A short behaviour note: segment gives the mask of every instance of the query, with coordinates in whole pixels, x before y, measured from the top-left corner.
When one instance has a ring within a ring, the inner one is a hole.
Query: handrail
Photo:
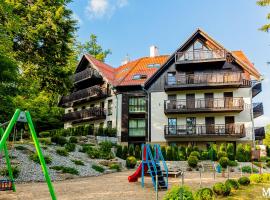
[[[157,174],[157,171],[154,160],[152,154],[149,144],[144,145],[146,146],[146,160],[148,168],[149,169],[151,169],[150,163],[150,161],[152,165],[154,169],[155,174],[155,178]],[[156,184],[156,180],[155,182],[153,175],[152,177],[152,172],[151,174],[152,180],[154,187],[155,185],[155,189],[156,191],[158,186]],[[150,160],[148,159],[148,155],[150,158]]]
[[[161,153],[160,145],[156,144],[154,146],[155,152],[156,155],[156,148],[158,151],[158,161],[160,161],[160,157],[162,162],[162,163],[166,173],[166,185],[168,189],[168,168],[163,156],[162,151]]]
[[[189,51],[177,52],[175,56],[176,63],[177,62],[193,61],[204,60],[223,59],[227,59],[226,58],[227,53],[225,49],[215,49],[211,50],[199,50]]]

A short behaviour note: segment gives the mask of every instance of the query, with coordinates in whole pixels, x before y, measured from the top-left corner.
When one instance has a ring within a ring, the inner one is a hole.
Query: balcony
[[[59,104],[65,107],[68,107],[75,103],[76,103],[93,100],[104,98],[108,96],[108,90],[107,88],[103,88],[99,86],[94,86],[87,88],[74,92],[67,96],[63,96]]]
[[[263,103],[253,103],[253,118],[256,118],[264,114]]]
[[[262,83],[259,81],[252,81],[252,97],[254,97],[259,94],[262,90]]]
[[[80,82],[84,81],[88,79],[94,78],[98,79],[102,79],[102,78],[98,72],[94,69],[90,68],[86,68],[86,69],[78,73],[74,74],[72,78],[73,78],[74,83],[76,84]]]
[[[255,127],[254,131],[255,133],[255,140],[261,140],[265,139],[265,131],[264,127]]]
[[[95,120],[100,119],[105,119],[106,117],[104,108],[94,107],[92,108],[86,109],[78,111],[67,113],[63,116],[63,121],[65,122],[70,121],[73,123],[71,124],[79,123],[87,121]]]
[[[251,82],[249,80],[245,80],[243,74],[238,72],[230,72],[226,73],[198,73],[187,75],[177,74],[174,76],[170,76],[166,77],[165,81],[165,85],[164,87],[166,91],[175,90],[180,90],[178,89],[185,90],[199,89],[220,88],[232,88],[245,87],[249,87],[251,86]]]
[[[129,113],[135,114],[138,113],[145,113],[146,111],[146,105],[145,104],[143,105],[129,105]]]
[[[224,62],[226,61],[227,53],[224,49],[215,49],[213,50],[197,50],[193,51],[177,52],[175,55],[175,63],[178,64],[201,63],[204,62],[215,62],[220,61]]]
[[[166,139],[183,138],[205,138],[209,140],[211,139],[224,138],[240,138],[245,137],[245,129],[244,124],[215,124],[211,125],[197,125],[193,126],[181,125],[177,126],[175,125],[171,126],[165,125],[164,130],[164,135]]]
[[[194,113],[200,113],[221,112],[239,112],[243,111],[244,107],[244,102],[242,97],[236,98],[224,97],[226,98],[210,98],[204,99],[206,98],[191,100],[186,99],[180,100],[165,100],[164,103],[164,110],[165,114],[172,114],[179,113],[177,114]]]

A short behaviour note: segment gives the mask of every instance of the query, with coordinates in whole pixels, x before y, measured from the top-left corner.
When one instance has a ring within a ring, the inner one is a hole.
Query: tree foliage
[[[270,6],[270,0],[258,0],[257,3],[259,6],[264,6],[262,7],[269,6]],[[270,28],[270,23],[264,25],[259,29],[266,32],[269,32]],[[270,13],[268,13],[267,18],[269,21],[270,19]]]
[[[266,130],[265,139],[263,140],[263,144],[269,146],[270,146],[270,125],[268,125],[266,126]]]

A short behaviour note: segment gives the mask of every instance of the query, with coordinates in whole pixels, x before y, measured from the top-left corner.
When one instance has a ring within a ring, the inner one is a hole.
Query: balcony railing
[[[235,98],[231,97],[225,97],[223,98],[204,98],[192,100],[188,99],[166,100],[164,102],[164,109],[165,113],[184,113],[205,112],[222,112],[226,111],[230,112],[234,111],[239,112],[243,110],[244,108],[244,102],[242,97]]]
[[[254,97],[259,94],[262,90],[262,83],[259,81],[252,81],[252,97]]]
[[[169,90],[170,89],[187,89],[208,88],[215,88],[230,87],[251,86],[251,82],[248,80],[244,79],[244,75],[242,73],[236,72],[228,72],[226,73],[198,73],[187,75],[178,74],[178,73],[174,76],[170,76],[166,77],[165,82],[165,89]]]
[[[137,127],[135,128],[129,127],[129,137],[144,137],[145,135],[146,130],[145,127]]]
[[[74,82],[75,83],[80,82],[93,77],[98,78],[102,78],[99,73],[95,70],[91,68],[86,68],[86,69],[78,73],[74,74],[72,78],[73,78]]]
[[[253,117],[256,118],[264,114],[263,103],[253,103]]]
[[[181,64],[186,63],[190,63],[208,61],[215,61],[220,60],[225,61],[226,59],[227,52],[223,49],[216,49],[212,50],[197,50],[193,51],[177,52],[175,55],[175,62]]]
[[[176,137],[201,137],[205,136],[214,137],[228,137],[226,136],[233,137],[237,137],[242,138],[240,137],[245,137],[245,129],[244,124],[214,124],[212,125],[193,125],[195,126],[182,125],[176,126],[178,125],[165,125],[164,129],[165,137],[165,138]]]
[[[91,120],[100,119],[105,119],[105,110],[104,108],[94,107],[93,108],[85,109],[78,111],[67,113],[63,116],[63,120],[66,122],[67,121],[78,122]]]
[[[255,127],[254,131],[255,133],[255,140],[261,140],[265,139],[265,128],[263,127]]]
[[[78,101],[85,100],[95,99],[99,98],[103,98],[107,96],[108,94],[108,90],[107,88],[103,88],[99,86],[93,86],[88,88],[87,88],[74,92],[67,96],[62,97],[61,102],[62,105],[68,104],[73,102],[73,103]]]
[[[146,105],[129,105],[129,113],[141,113],[146,112]]]

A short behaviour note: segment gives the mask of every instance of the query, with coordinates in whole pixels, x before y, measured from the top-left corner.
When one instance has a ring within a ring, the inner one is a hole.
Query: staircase
[[[158,188],[161,189],[167,189],[167,185],[165,179],[165,178],[161,170],[160,164],[158,163],[154,163],[157,165],[154,167],[156,167],[158,178]],[[150,167],[150,168],[148,172],[151,176],[152,177],[153,177],[155,184],[156,182],[156,175],[154,169],[154,168],[151,164]]]

